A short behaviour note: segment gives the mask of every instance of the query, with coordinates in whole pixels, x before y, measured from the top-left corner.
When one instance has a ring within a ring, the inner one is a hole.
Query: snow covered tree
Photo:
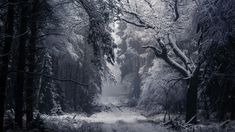
[[[234,18],[235,2],[231,0],[227,1],[219,0],[214,0],[210,1],[200,0],[198,3],[198,14],[195,16],[197,28],[197,31],[200,35],[201,54],[205,57],[205,63],[202,69],[203,73],[201,77],[201,89],[200,99],[205,103],[202,108],[206,111],[208,118],[211,113],[215,112],[217,119],[222,120],[231,119],[235,118],[234,108],[232,107],[235,104],[234,99],[235,95],[234,88],[234,58],[235,53],[234,52]]]
[[[58,99],[60,95],[58,95],[58,88],[56,82],[50,78],[42,78],[41,85],[40,93],[39,98],[39,102],[38,106],[39,112],[49,114],[59,114],[62,112],[60,104]],[[43,57],[43,65],[42,74],[52,76],[54,76],[54,68],[55,70],[53,63],[54,62],[53,60],[54,58],[47,52],[46,52]]]
[[[178,79],[186,79],[188,83],[187,102],[186,117],[186,121],[196,122],[197,98],[197,90],[199,78],[200,67],[203,61],[200,57],[195,59],[197,61],[195,65],[190,57],[186,55],[184,51],[179,48],[179,39],[184,40],[181,35],[185,33],[188,29],[187,25],[192,25],[192,18],[190,18],[195,9],[195,3],[193,2],[186,3],[186,5],[181,10],[178,5],[181,4],[185,4],[185,2],[173,1],[159,1],[155,2],[151,1],[145,1],[147,0],[141,2],[141,4],[145,4],[147,7],[140,7],[136,1],[126,2],[120,2],[118,9],[121,8],[122,12],[122,15],[117,16],[118,20],[124,21],[135,26],[153,30],[153,32],[150,32],[156,40],[152,45],[143,46],[143,48],[148,48],[153,50],[156,57],[163,59],[167,64],[180,73],[183,77]],[[150,15],[154,15],[156,17],[150,17]],[[178,16],[181,14],[185,14],[180,17]],[[189,54],[198,51],[196,50]],[[174,13],[172,15],[172,8]]]

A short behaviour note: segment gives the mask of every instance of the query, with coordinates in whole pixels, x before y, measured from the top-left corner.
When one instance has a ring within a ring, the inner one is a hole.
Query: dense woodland
[[[177,120],[182,120],[183,124],[199,124],[206,121],[211,122],[221,122],[235,120],[235,0],[229,0],[22,0],[0,0],[0,7],[0,132],[10,129],[37,129],[44,131],[42,127],[43,121],[42,115],[63,115],[67,113],[84,113],[88,116],[103,110],[106,106],[102,105],[97,101],[102,94],[104,85],[112,83],[127,91],[125,106],[140,110],[144,116],[150,116],[164,114],[164,122],[170,119],[171,125],[175,125],[172,115],[178,115]],[[120,81],[115,80],[115,76],[110,68],[115,65],[119,67]]]

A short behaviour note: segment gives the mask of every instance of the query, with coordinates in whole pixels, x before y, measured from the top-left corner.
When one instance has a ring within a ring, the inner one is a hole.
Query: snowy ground
[[[157,132],[164,132],[169,131],[165,129],[165,128],[155,124],[151,123],[148,122],[146,117],[143,116],[137,112],[134,111],[129,108],[125,107],[121,108],[123,107],[117,108],[119,107],[113,107],[110,111],[97,113],[88,117],[84,115],[70,114],[65,115],[61,116],[44,116],[45,121],[46,123],[49,127],[54,129],[54,131],[63,131],[63,132],[67,131],[96,132]]]
[[[51,128],[51,131],[62,132],[117,132],[168,132],[169,130],[153,123],[148,122],[148,119],[139,113],[139,112],[127,107],[122,107],[121,105],[121,101],[125,97],[116,98],[118,97],[103,97],[105,98],[101,98],[102,102],[107,106],[111,108],[110,110],[97,113],[94,114],[88,117],[88,116],[81,114],[67,114],[59,116],[48,116],[44,115],[43,117],[48,128]]]
[[[171,129],[167,129],[167,127],[162,125],[158,123],[155,123],[138,113],[138,112],[126,107],[121,108],[117,108],[113,107],[114,108],[110,111],[97,113],[88,117],[84,115],[74,114],[68,114],[61,116],[44,116],[45,122],[47,126],[50,130],[52,132],[173,132],[173,130]],[[233,124],[225,129],[222,129],[219,124],[215,124],[211,123],[207,125],[201,125],[193,126],[192,129],[186,130],[181,130],[179,131],[186,132],[234,132],[235,129]]]
[[[106,97],[102,99],[105,103],[106,106],[111,107],[108,110],[96,113],[90,116],[83,114],[76,114],[74,113],[57,116],[53,116],[43,115],[42,117],[46,126],[46,132],[173,132],[173,130],[168,128],[160,123],[158,122],[162,120],[163,115],[156,115],[152,117],[146,117],[141,114],[138,110],[121,105],[122,101],[120,100],[125,100],[124,97],[116,98],[118,97]],[[196,126],[192,126],[191,129],[185,130],[178,130],[181,132],[235,132],[235,122],[229,122],[225,129],[221,129],[221,123],[215,123],[201,124]],[[16,132],[15,130],[10,130],[7,132]],[[114,103],[109,102],[115,102]],[[19,132],[23,131],[18,131]],[[32,131],[27,131],[30,132]]]
[[[167,126],[163,126],[158,122],[163,120],[163,115],[158,115],[151,117],[146,117],[141,114],[141,112],[133,108],[126,107],[127,100],[125,94],[121,92],[116,91],[113,93],[107,90],[100,99],[100,103],[110,108],[106,110],[99,112],[89,116],[82,114],[78,114],[74,113],[70,114],[66,114],[59,116],[48,116],[46,115],[42,116],[46,125],[50,132],[172,132],[172,129],[167,129]],[[235,128],[229,128],[223,129],[217,124],[209,124],[207,125],[201,125],[193,126],[191,130],[180,130],[183,132],[191,131],[198,132],[234,132]],[[235,126],[234,124],[230,126]],[[115,90],[110,90],[113,91]]]
[[[172,129],[167,129],[167,126],[163,126],[158,122],[162,120],[163,115],[159,115],[152,117],[147,117],[143,116],[137,109],[127,107],[124,105],[122,105],[126,103],[125,95],[124,97],[122,93],[118,96],[114,95],[110,96],[104,96],[100,98],[100,103],[110,108],[108,110],[96,113],[90,116],[82,114],[66,114],[59,116],[50,116],[44,115],[43,118],[45,123],[51,132],[172,132]],[[225,129],[221,129],[220,125],[215,123],[216,124],[210,123],[211,124],[193,126],[191,130],[180,130],[183,132],[189,131],[200,132],[234,132],[235,128],[232,128],[235,124]]]
[[[50,130],[48,131],[55,132],[172,132],[172,129],[167,129],[167,127],[160,124],[161,123],[155,123],[161,121],[163,117],[162,115],[156,116],[153,118],[148,118],[140,114],[140,112],[132,108],[126,107],[121,107],[121,101],[125,97],[116,98],[118,97],[105,97],[100,100],[104,101],[105,105],[111,108],[107,111],[103,111],[92,115],[91,116],[87,116],[83,114],[67,114],[59,116],[43,116],[45,123]],[[201,125],[195,126],[190,130],[180,130],[183,132],[189,131],[202,132],[234,132],[234,128],[221,129],[218,124],[211,124],[207,125]]]

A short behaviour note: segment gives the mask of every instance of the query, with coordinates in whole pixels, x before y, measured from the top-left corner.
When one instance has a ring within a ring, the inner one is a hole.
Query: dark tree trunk
[[[31,34],[30,38],[29,49],[28,59],[29,65],[29,72],[33,73],[35,70],[35,62],[36,46],[37,30],[37,18],[35,14],[37,13],[37,8],[38,0],[34,0],[33,3],[31,18],[30,27]],[[26,94],[26,111],[27,123],[27,127],[30,128],[32,120],[33,120],[33,101],[34,103],[33,92],[35,87],[34,84],[34,76],[30,75],[29,74],[27,79]]]
[[[204,101],[204,108],[206,113],[205,118],[206,119],[208,120],[210,118],[209,111],[208,101],[206,96],[204,92],[203,94],[205,95],[203,95]]]
[[[77,87],[74,87],[73,90],[73,103],[74,111],[77,111]]]
[[[199,69],[201,68],[197,67],[192,75],[192,77],[190,78],[188,87],[186,103],[186,122],[192,123],[196,123],[197,121],[197,90],[199,83],[199,71],[200,73]]]
[[[73,88],[73,103],[74,111],[77,111],[77,89],[80,88],[76,85],[74,85]],[[76,69],[76,73],[75,78],[76,82],[77,80],[80,81],[79,76],[80,78],[79,73],[79,69],[80,71],[79,66],[75,65],[77,66],[75,67]],[[72,79],[73,79],[73,78],[72,77]]]
[[[23,1],[25,2],[21,2],[20,7],[20,31],[19,46],[18,51],[19,55],[17,69],[19,71],[17,74],[17,82],[15,93],[16,91],[15,98],[15,119],[16,125],[20,128],[22,128],[23,106],[23,92],[25,77],[23,72],[20,71],[25,71],[25,50],[27,39],[27,35],[28,15],[28,11],[27,13],[28,7],[28,1]]]
[[[13,30],[14,16],[14,4],[8,4],[8,9],[5,24],[5,31],[6,37],[4,41],[3,48],[3,53],[2,51],[3,56],[0,59],[0,130],[1,132],[3,131],[4,123],[4,119],[5,101],[6,94],[7,80],[8,71],[9,55],[9,51],[10,53],[13,37],[12,39],[13,34]],[[15,3],[15,0],[9,0],[8,3]]]

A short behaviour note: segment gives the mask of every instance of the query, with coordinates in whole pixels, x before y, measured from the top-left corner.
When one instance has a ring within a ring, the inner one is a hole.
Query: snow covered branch
[[[173,50],[173,51],[177,57],[179,57],[181,60],[185,65],[186,69],[190,70],[192,73],[192,70],[189,66],[191,63],[190,59],[185,55],[181,49],[180,50],[176,43],[175,40],[174,42],[168,33],[168,38],[169,44]]]
[[[146,29],[155,29],[155,27],[146,23],[145,21],[141,19],[141,18],[137,13],[125,10],[123,12],[127,14],[132,16],[133,17],[138,21],[136,22],[135,22],[128,20],[124,18],[118,17],[118,20],[120,20],[130,24],[138,27],[142,27]]]
[[[146,29],[154,29],[156,28],[152,26],[147,24],[141,24],[133,22],[129,20],[122,18],[117,19],[120,20],[132,25],[136,26],[137,27],[142,27]]]
[[[153,50],[156,57],[158,57],[162,59],[168,64],[178,71],[185,77],[189,77],[190,75],[190,71],[186,68],[177,62],[173,59],[169,57],[168,52],[166,47],[166,43],[165,45],[158,37],[157,41],[161,49],[161,50],[154,46],[143,46],[143,48],[149,48]],[[172,43],[172,46],[171,46],[176,55],[182,58],[183,59],[187,60],[188,59],[183,53],[177,46],[175,43]]]

